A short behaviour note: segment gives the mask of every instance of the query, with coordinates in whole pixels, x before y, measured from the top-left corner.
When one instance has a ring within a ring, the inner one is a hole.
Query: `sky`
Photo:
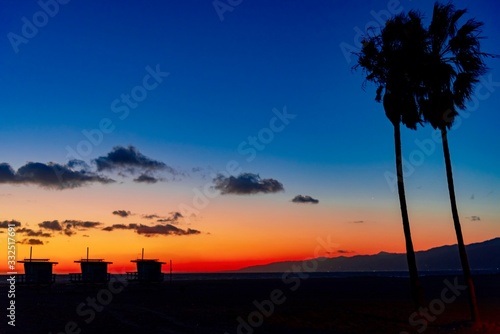
[[[364,84],[363,72],[353,70],[362,35],[371,27],[380,28],[389,16],[414,9],[423,12],[427,26],[432,11],[433,1],[357,1],[322,0],[304,1],[222,0],[132,1],[4,0],[0,21],[0,92],[0,238],[7,243],[7,224],[16,224],[17,260],[28,257],[32,246],[34,258],[48,258],[59,263],[54,272],[79,272],[77,261],[90,249],[90,257],[111,260],[110,272],[132,271],[143,247],[146,257],[173,262],[174,272],[197,272],[227,270],[276,261],[405,251],[398,198],[394,182],[395,162],[392,124],[385,117],[382,105],[374,101],[376,87]],[[500,144],[498,138],[500,91],[500,59],[487,59],[490,71],[482,78],[467,109],[462,112],[449,135],[458,206],[466,244],[500,237]],[[417,251],[455,242],[441,144],[428,124],[415,130],[402,129],[406,189],[414,246]],[[484,21],[482,50],[500,55],[500,45],[496,40],[500,26],[497,1],[455,1],[456,8],[469,8],[466,17]],[[7,251],[0,252],[0,269],[7,272]]]

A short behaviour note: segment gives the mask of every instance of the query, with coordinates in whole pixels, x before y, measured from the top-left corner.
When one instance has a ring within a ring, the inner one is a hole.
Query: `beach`
[[[407,277],[353,277],[321,278],[307,277],[304,272],[301,276],[287,277],[283,279],[188,279],[147,285],[124,281],[120,276],[114,276],[109,283],[97,286],[76,285],[68,283],[56,283],[49,287],[33,287],[17,285],[15,295],[15,327],[7,325],[8,318],[2,316],[1,333],[214,333],[228,334],[239,333],[392,333],[500,333],[500,275],[482,275],[475,277],[476,288],[482,319],[485,325],[479,329],[472,329],[466,321],[469,317],[467,294],[459,276],[437,276],[423,277],[422,281],[429,305],[426,317],[411,319],[414,309],[411,302]],[[1,289],[3,312],[6,313],[8,285],[2,284]]]

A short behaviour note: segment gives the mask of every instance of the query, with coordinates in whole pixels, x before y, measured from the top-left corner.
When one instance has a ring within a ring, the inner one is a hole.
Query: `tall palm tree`
[[[475,291],[462,233],[456,201],[447,132],[458,115],[457,109],[465,109],[465,102],[471,99],[475,84],[479,81],[480,76],[488,71],[482,58],[494,56],[480,51],[480,29],[484,23],[470,19],[457,29],[457,24],[467,10],[458,10],[450,3],[446,5],[435,3],[431,22],[428,31],[428,51],[425,59],[423,88],[426,92],[420,102],[420,108],[424,120],[430,123],[434,129],[439,129],[441,133],[448,186],[452,215],[457,238],[458,247],[465,280],[467,284],[472,322],[480,323],[479,315]]]
[[[369,36],[364,40],[362,50],[357,54],[358,62],[354,68],[361,67],[366,75],[366,80],[377,84],[376,97],[376,102],[382,102],[387,117],[394,127],[394,136],[397,178],[397,184],[406,248],[407,261],[409,269],[412,298],[417,308],[423,305],[423,293],[418,274],[410,227],[405,193],[402,160],[400,127],[401,123],[408,128],[416,130],[417,125],[421,122],[417,102],[420,97],[419,92],[420,87],[418,78],[422,72],[414,65],[424,56],[426,32],[422,25],[421,18],[417,12],[412,11],[407,14],[400,14],[389,20],[379,34]]]

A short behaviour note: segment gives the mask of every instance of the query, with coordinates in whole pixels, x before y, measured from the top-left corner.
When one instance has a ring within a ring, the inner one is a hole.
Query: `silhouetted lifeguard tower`
[[[20,283],[37,284],[51,284],[55,282],[55,274],[53,274],[53,265],[58,264],[58,262],[50,262],[49,259],[32,259],[32,249],[30,246],[30,258],[18,261],[18,263],[23,263],[24,267],[25,275],[18,275]]]
[[[104,283],[109,281],[110,277],[109,273],[107,272],[108,264],[112,264],[112,262],[107,262],[102,259],[89,259],[89,248],[87,248],[87,257],[88,258],[74,261],[76,263],[80,263],[81,273],[70,273],[70,281],[76,283]]]
[[[161,282],[164,280],[164,276],[161,270],[161,266],[166,262],[161,262],[157,259],[144,259],[144,247],[142,250],[142,258],[133,260],[130,261],[136,263],[137,267],[137,272],[127,272],[127,279],[132,281],[145,282]]]

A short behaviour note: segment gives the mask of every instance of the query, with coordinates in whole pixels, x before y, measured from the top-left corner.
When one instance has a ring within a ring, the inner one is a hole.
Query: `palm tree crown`
[[[401,123],[411,129],[416,129],[417,124],[421,123],[417,101],[420,94],[419,88],[420,84],[419,78],[422,72],[414,65],[420,63],[418,60],[424,57],[426,32],[422,25],[421,15],[417,12],[411,10],[408,15],[400,14],[389,20],[379,35],[371,36],[364,40],[362,50],[358,54],[358,63],[355,67],[362,67],[366,75],[366,80],[377,84],[376,100],[383,103],[386,115],[393,125]]]
[[[451,127],[458,113],[456,109],[465,109],[465,102],[471,99],[475,84],[479,81],[480,76],[486,73],[487,69],[482,58],[493,55],[481,52],[480,47],[480,35],[483,23],[470,18],[460,28],[456,28],[458,22],[466,12],[466,9],[458,10],[451,4],[444,4],[435,3],[431,24],[428,30],[428,43],[423,70],[423,83],[425,91],[424,96],[420,102],[420,106],[423,119],[428,122],[435,128],[443,129]]]

